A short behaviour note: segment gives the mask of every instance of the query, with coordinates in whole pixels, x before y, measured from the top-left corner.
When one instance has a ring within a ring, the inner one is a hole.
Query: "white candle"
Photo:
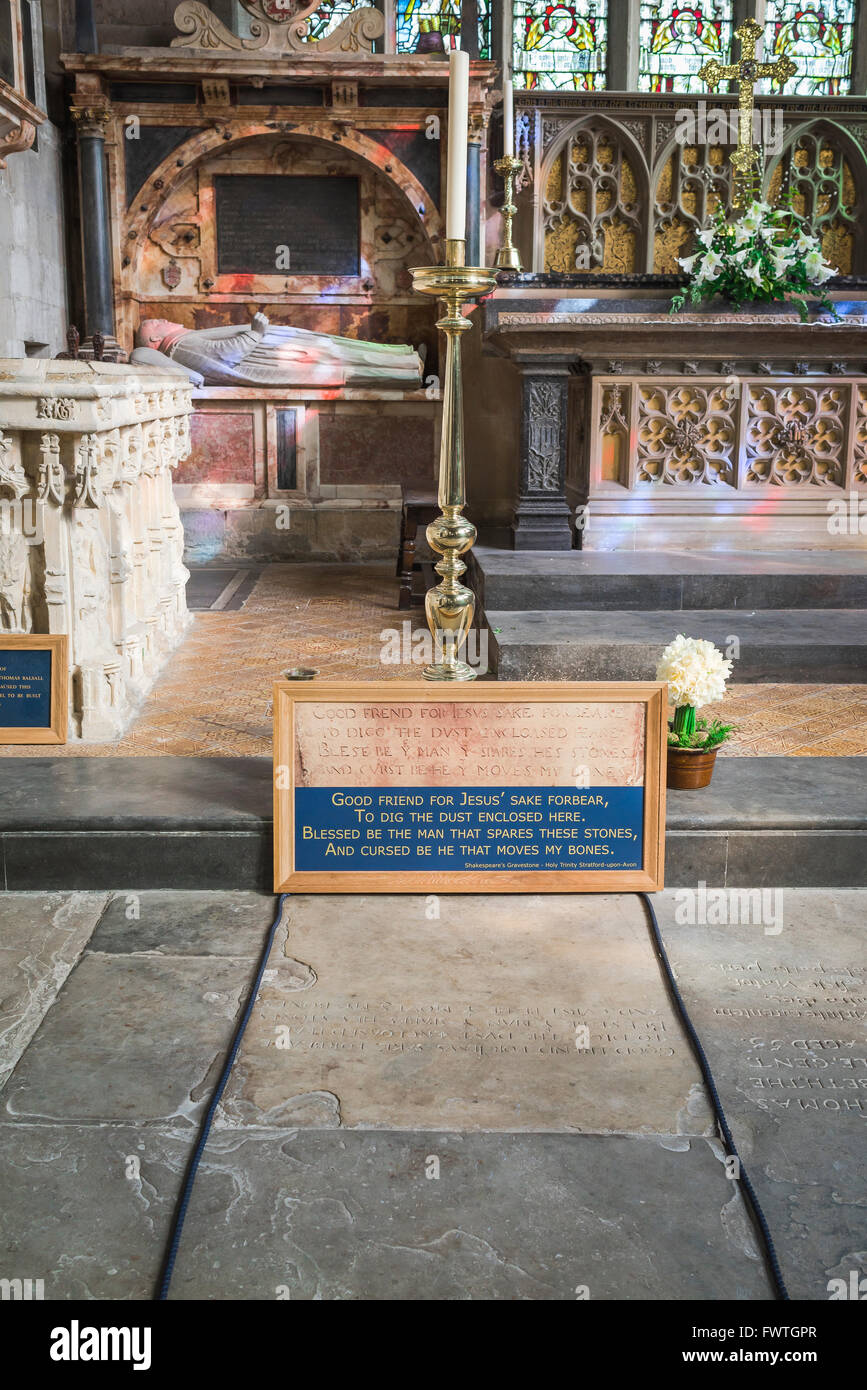
[[[446,235],[448,239],[464,239],[466,235],[467,157],[469,89],[469,57],[465,51],[453,49],[450,58],[447,194],[446,199]]]
[[[505,157],[514,157],[514,122],[513,85],[510,71],[507,67],[504,71],[505,81],[503,95],[503,152]]]

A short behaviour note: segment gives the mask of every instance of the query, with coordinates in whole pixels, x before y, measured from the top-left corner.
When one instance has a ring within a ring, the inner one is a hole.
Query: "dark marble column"
[[[479,58],[478,5],[478,0],[461,0],[460,12],[461,26],[461,48],[468,53],[471,60]]]
[[[517,364],[522,380],[522,412],[518,498],[513,523],[514,548],[521,550],[568,550],[572,548],[571,516],[565,493],[568,428],[569,369],[567,365],[546,365],[534,362]]]
[[[466,263],[471,266],[480,265],[481,247],[480,233],[481,211],[481,144],[479,138],[474,138],[474,133],[471,129],[468,144],[467,176]]]
[[[76,0],[75,7],[75,37],[76,53],[98,53],[98,45],[93,6],[93,0]]]
[[[107,339],[113,339],[115,330],[113,306],[113,292],[108,190],[105,157],[105,125],[109,117],[107,109],[99,107],[73,108],[72,115],[77,126],[81,204],[82,250],[87,334],[102,333]]]

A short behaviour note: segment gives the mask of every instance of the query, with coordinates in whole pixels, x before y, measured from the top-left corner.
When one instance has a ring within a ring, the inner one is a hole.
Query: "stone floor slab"
[[[726,1178],[716,1147],[702,1140],[516,1134],[344,1133],[305,1130],[214,1134],[205,1152],[175,1271],[172,1299],[412,1300],[737,1299],[764,1300],[771,1295],[741,1203]],[[44,1279],[46,1299],[148,1300],[158,1273],[190,1138],[163,1126],[40,1126],[0,1124],[0,1161],[5,1177],[0,1223],[0,1277]]]
[[[254,973],[254,962],[247,958],[88,954],[79,963],[18,1065],[4,1092],[5,1118],[75,1121],[153,1122],[163,1120],[194,1123],[210,1097]]]
[[[90,950],[109,954],[150,953],[180,956],[214,956],[259,957],[274,917],[277,899],[253,892],[173,891],[144,891],[137,893],[117,893],[111,897],[90,943]]]
[[[544,1134],[362,1133],[311,1132],[219,1134],[209,1146],[188,1221],[172,1292],[173,1299],[200,1299],[235,1298],[314,1300],[510,1300],[770,1298],[771,1293],[743,1207],[711,1145],[705,1141]]]
[[[665,993],[640,900],[632,895],[482,895],[289,898],[258,1002],[218,1119],[223,1125],[295,1125],[472,1130],[656,1133],[705,1133],[708,1111],[693,1103],[701,1078]]]
[[[0,895],[0,1088],[4,1085],[87,943],[108,901],[107,893],[36,893]]]
[[[193,1135],[189,1128],[178,1132],[160,1127],[0,1124],[0,1168],[3,1174],[3,1200],[0,1206],[0,1277],[43,1280],[45,1300],[149,1300],[159,1273]]]
[[[867,891],[767,890],[763,899],[721,894],[700,899],[697,888],[690,899],[685,889],[656,896],[656,910],[684,998],[707,1051],[741,1154],[750,1172],[779,1245],[785,1275],[793,1298],[826,1299],[828,1279],[867,1274],[867,1052],[864,937],[867,924]],[[689,914],[706,919],[691,924]]]

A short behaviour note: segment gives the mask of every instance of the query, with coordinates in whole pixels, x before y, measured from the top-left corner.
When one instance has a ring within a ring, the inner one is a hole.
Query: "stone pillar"
[[[551,365],[534,363],[518,364],[522,379],[522,415],[518,498],[513,523],[514,548],[520,550],[568,550],[572,548],[572,528],[570,511],[565,494],[568,427],[569,370],[567,365]]]
[[[467,193],[466,248],[466,263],[471,266],[481,265],[482,247],[482,174],[486,141],[486,131],[489,114],[481,102],[470,107],[468,130]]]
[[[113,286],[108,192],[105,159],[105,127],[111,117],[106,104],[89,104],[85,106],[74,106],[71,112],[78,134],[83,265],[87,336],[100,332],[109,341],[114,339]]]
[[[613,13],[609,19],[607,57],[607,87],[616,91],[634,91],[638,89],[640,8],[638,0],[618,0],[615,24]]]

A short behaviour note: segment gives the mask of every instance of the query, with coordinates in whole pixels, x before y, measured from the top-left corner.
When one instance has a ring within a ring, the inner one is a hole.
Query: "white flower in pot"
[[[687,764],[695,753],[713,753],[730,736],[733,727],[716,720],[709,724],[707,720],[697,720],[696,711],[704,706],[719,702],[725,694],[727,680],[731,674],[733,664],[711,642],[704,639],[689,638],[679,634],[664,650],[657,667],[657,679],[669,683],[669,701],[675,706],[668,739],[670,754],[686,755]],[[683,771],[682,776],[687,780],[680,780],[675,768],[669,767],[669,786],[705,786],[710,780],[713,758],[705,779],[697,780],[691,771]]]

